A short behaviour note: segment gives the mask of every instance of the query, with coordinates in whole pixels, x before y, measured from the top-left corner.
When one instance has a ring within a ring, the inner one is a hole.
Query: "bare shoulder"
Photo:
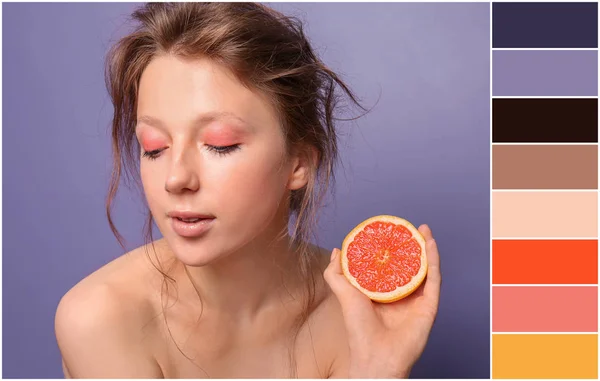
[[[149,287],[152,282],[144,257],[144,248],[139,248],[109,263],[82,280],[64,295],[57,308],[55,319],[55,329],[57,341],[63,358],[63,365],[66,377],[81,378],[121,378],[138,377],[149,378],[163,376],[146,343],[152,336],[152,321],[156,312]]]

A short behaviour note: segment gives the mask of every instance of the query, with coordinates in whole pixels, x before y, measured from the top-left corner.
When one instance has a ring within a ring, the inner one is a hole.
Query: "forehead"
[[[228,120],[233,123],[243,122],[256,127],[279,127],[279,121],[275,108],[266,96],[243,85],[230,71],[208,59],[187,60],[170,55],[155,57],[144,71],[140,80],[137,103],[137,115],[145,117],[145,121],[161,121],[170,125],[188,124],[193,121]]]

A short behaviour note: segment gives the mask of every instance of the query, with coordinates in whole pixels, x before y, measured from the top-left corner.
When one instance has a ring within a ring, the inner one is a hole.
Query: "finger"
[[[332,251],[330,263],[324,273],[324,277],[327,282],[340,303],[345,316],[349,316],[364,313],[372,310],[373,308],[371,300],[352,285],[343,273],[341,265],[341,251],[336,248]]]
[[[431,230],[427,224],[422,224],[418,229],[418,230],[424,237],[426,241],[433,239],[432,233]]]
[[[418,229],[426,240],[426,252],[428,263],[428,274],[431,272],[432,276],[427,278],[434,278],[434,282],[441,283],[440,261],[439,254],[436,241],[433,237],[431,230],[427,224],[422,224]]]
[[[441,285],[441,280],[440,259],[436,241],[432,238],[426,242],[426,252],[428,264],[428,268],[426,282],[424,286],[424,293],[428,298],[432,298],[435,303],[438,304]]]

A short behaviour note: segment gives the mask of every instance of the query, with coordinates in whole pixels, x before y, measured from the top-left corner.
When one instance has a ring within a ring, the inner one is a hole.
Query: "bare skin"
[[[57,314],[56,328],[59,345],[63,356],[65,377],[73,378],[290,378],[290,364],[288,358],[288,336],[295,316],[303,307],[282,291],[280,301],[266,304],[254,313],[235,313],[212,307],[205,301],[203,312],[196,292],[181,265],[174,267],[170,274],[177,280],[178,292],[172,291],[165,321],[160,300],[162,276],[150,263],[143,248],[139,248],[110,263],[82,281],[63,298]],[[296,345],[298,376],[304,378],[323,378],[331,376],[336,362],[347,361],[347,345],[340,306],[335,297],[324,283],[321,277],[318,288],[318,306],[300,332]],[[170,254],[164,241],[158,241],[155,246],[162,262],[169,264]],[[328,253],[320,251],[321,269],[327,264]],[[179,346],[188,359],[180,352],[175,343]]]
[[[286,378],[292,376],[289,355],[294,323],[303,310],[307,283],[298,273],[298,252],[281,233],[288,225],[287,202],[291,191],[305,187],[309,179],[311,150],[286,151],[280,120],[268,98],[243,86],[229,71],[207,60],[188,61],[170,55],[155,58],[145,70],[139,84],[136,135],[141,147],[140,174],[148,206],[163,237],[152,246],[143,246],[115,260],[81,281],[62,298],[56,313],[55,330],[67,378]],[[419,228],[427,240],[430,271],[424,286],[410,298],[387,306],[375,305],[343,279],[337,254],[318,247],[312,247],[312,274],[316,282],[314,308],[302,326],[294,345],[298,378],[405,377],[423,350],[437,311],[440,280],[437,249],[428,226]],[[213,217],[209,230],[192,238],[176,228],[172,212],[187,211]],[[175,281],[166,282],[154,264]]]

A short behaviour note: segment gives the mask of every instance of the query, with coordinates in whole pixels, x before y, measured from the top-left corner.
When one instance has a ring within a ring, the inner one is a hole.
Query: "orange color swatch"
[[[598,379],[598,334],[493,334],[492,339],[492,379],[510,379],[514,378],[523,379],[539,378],[546,379]]]
[[[492,240],[492,284],[598,284],[598,240]]]
[[[492,290],[492,332],[597,332],[598,324],[598,289],[595,285],[591,287],[583,286],[572,287],[562,286],[517,286],[513,287],[507,286],[495,286]]]

